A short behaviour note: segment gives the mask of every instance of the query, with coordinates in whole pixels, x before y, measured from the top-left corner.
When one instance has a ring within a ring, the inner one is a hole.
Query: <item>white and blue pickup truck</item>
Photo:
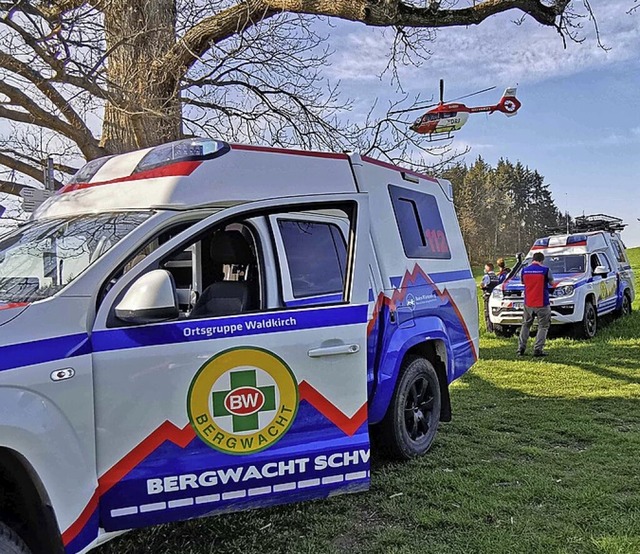
[[[621,220],[600,214],[578,218],[574,233],[549,236],[536,240],[520,267],[527,265],[535,252],[542,252],[545,257],[543,264],[549,267],[556,282],[550,292],[550,301],[553,325],[570,325],[576,337],[591,338],[596,335],[599,318],[608,314],[625,315],[629,313],[635,296],[634,277],[619,231],[623,228]],[[520,271],[516,270],[500,285],[493,290],[489,303],[490,317],[498,335],[511,336],[522,322],[524,287],[520,278]]]
[[[206,139],[191,139],[89,162],[61,191],[41,205],[28,223],[0,239],[0,552],[43,554],[85,552],[127,529],[368,489],[370,479],[370,426],[377,425],[384,447],[396,458],[407,459],[427,452],[440,422],[451,420],[449,384],[472,367],[478,356],[478,315],[475,286],[454,209],[450,183],[362,156],[256,147]]]

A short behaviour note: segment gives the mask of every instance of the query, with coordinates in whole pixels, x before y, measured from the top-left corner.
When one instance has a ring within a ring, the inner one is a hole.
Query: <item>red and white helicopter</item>
[[[429,140],[445,140],[451,138],[451,133],[460,130],[468,120],[469,114],[485,112],[492,113],[499,111],[510,117],[516,115],[522,103],[516,98],[516,87],[507,88],[498,103],[494,105],[473,107],[469,107],[456,101],[495,89],[495,86],[472,93],[447,102],[443,102],[444,88],[444,81],[440,79],[440,103],[423,106],[419,106],[405,110],[398,110],[389,112],[390,114],[407,112],[426,109],[436,106],[417,118],[410,128],[411,130],[428,136]]]

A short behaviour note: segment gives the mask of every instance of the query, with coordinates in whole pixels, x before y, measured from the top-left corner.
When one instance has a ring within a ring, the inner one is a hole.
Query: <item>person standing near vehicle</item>
[[[497,261],[497,265],[499,269],[498,275],[498,281],[500,284],[504,282],[511,270],[510,268],[506,266],[504,258],[499,258]]]
[[[485,265],[484,271],[485,272],[481,281],[480,285],[483,295],[484,313],[486,328],[487,332],[493,332],[494,328],[489,316],[489,299],[494,288],[499,284],[498,277],[494,271],[494,265],[490,262]]]
[[[553,276],[549,268],[543,265],[544,254],[536,251],[533,255],[533,260],[531,264],[523,268],[521,276],[524,287],[524,307],[523,322],[520,333],[517,353],[520,357],[524,355],[531,327],[536,316],[538,320],[538,329],[535,341],[533,356],[538,357],[547,356],[543,350],[551,320],[551,312],[549,298],[549,289],[554,283]]]

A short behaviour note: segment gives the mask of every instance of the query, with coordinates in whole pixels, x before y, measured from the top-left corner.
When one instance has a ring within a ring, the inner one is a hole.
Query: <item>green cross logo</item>
[[[257,387],[256,371],[252,370],[230,371],[230,390],[220,391],[213,391],[213,418],[230,416],[232,420],[233,432],[254,431],[259,430],[259,413],[276,410],[276,389],[274,385]]]

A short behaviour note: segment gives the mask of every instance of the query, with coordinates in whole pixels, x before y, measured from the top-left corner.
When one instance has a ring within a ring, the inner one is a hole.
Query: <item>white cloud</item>
[[[518,25],[512,22],[514,15],[505,14],[489,19],[477,27],[444,29],[439,31],[436,41],[428,44],[432,57],[421,67],[406,66],[399,69],[404,88],[412,92],[424,90],[425,82],[434,85],[441,76],[456,89],[485,86],[489,81],[503,85],[539,82],[557,76],[564,76],[638,58],[640,51],[640,14],[627,14],[628,0],[605,1],[592,2],[598,21],[602,42],[610,49],[606,51],[598,46],[593,25],[584,20],[585,41],[579,44],[569,41],[565,50],[562,40],[554,30],[540,25],[529,19]],[[337,37],[336,52],[328,74],[353,85],[377,80],[386,66],[392,38],[391,33],[360,26],[343,37]]]

